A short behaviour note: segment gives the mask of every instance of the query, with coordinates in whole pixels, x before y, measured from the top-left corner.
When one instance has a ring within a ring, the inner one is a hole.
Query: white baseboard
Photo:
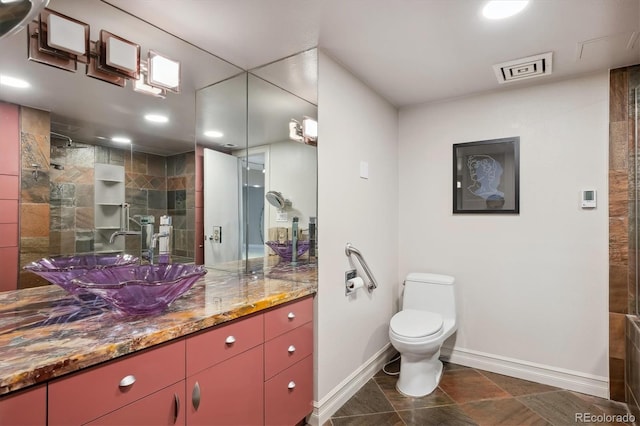
[[[312,413],[307,420],[308,424],[315,426],[320,426],[327,422],[334,413],[341,407],[370,379],[379,371],[382,367],[396,352],[389,342],[370,358],[361,366],[330,391],[326,396],[319,401],[314,401],[314,408]]]
[[[442,358],[453,363],[475,368],[561,388],[604,398],[609,398],[609,385],[607,377],[592,375],[572,370],[564,369],[500,356],[462,348],[442,347]]]

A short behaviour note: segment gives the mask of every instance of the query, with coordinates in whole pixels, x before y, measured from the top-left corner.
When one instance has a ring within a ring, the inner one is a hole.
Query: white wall
[[[440,103],[406,108],[400,110],[399,155],[399,191],[400,213],[399,244],[399,279],[410,271],[432,271],[456,276],[459,317],[459,328],[454,348],[460,353],[493,360],[521,368],[537,370],[542,376],[569,373],[570,381],[582,377],[591,381],[589,393],[606,393],[608,346],[608,77],[606,72],[577,79],[527,88],[508,90]],[[505,137],[520,136],[520,215],[452,215],[452,144]],[[598,189],[598,206],[594,211],[579,208],[579,190],[588,188]]]
[[[397,190],[398,186],[397,151],[398,111],[331,59],[322,51],[319,55],[319,86],[318,196],[319,280],[316,313],[316,354],[315,400],[321,404],[334,395],[340,384],[388,344],[388,323],[392,314],[398,274],[397,268],[398,226]],[[358,290],[356,297],[345,297],[344,274],[351,266],[345,254],[345,246],[348,241],[361,250],[379,282],[379,287],[371,295],[365,290]],[[369,180],[360,179],[359,172],[361,160],[369,163]]]

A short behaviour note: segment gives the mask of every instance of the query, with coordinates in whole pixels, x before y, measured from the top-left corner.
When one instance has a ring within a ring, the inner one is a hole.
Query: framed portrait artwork
[[[455,144],[453,146],[453,213],[508,214],[519,214],[519,136],[506,138]]]

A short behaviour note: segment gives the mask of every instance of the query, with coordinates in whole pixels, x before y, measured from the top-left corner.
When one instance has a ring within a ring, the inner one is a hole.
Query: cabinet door
[[[263,346],[260,345],[205,370],[187,379],[187,424],[191,425],[262,425],[264,416]]]
[[[46,385],[42,385],[35,388],[17,392],[0,398],[0,425],[22,426],[23,425],[46,425]]]
[[[91,421],[178,382],[183,381],[185,377],[185,341],[181,340],[133,354],[75,374],[52,381],[48,386],[48,423],[52,426],[58,425],[81,424]]]
[[[161,426],[165,425],[170,426],[174,425],[183,426],[186,418],[185,393],[185,382],[181,381],[171,386],[146,397],[89,423],[92,426],[120,426],[124,425],[133,426],[141,426],[146,425]]]
[[[265,383],[265,425],[295,425],[313,411],[313,357],[309,356],[296,364],[280,373]]]

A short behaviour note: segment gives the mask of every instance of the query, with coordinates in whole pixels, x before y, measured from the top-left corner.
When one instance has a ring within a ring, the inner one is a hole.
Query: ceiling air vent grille
[[[546,53],[494,65],[493,68],[499,83],[502,84],[551,74],[552,70],[552,52]]]

